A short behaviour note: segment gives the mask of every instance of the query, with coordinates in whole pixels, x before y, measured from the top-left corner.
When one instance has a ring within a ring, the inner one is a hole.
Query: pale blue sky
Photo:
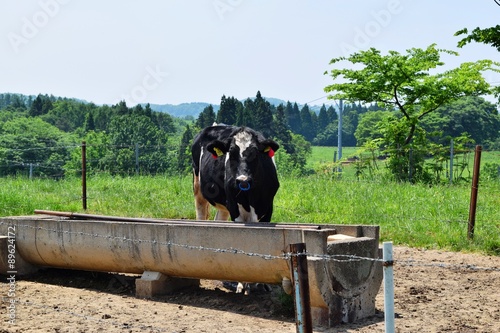
[[[178,104],[184,102],[205,102],[218,104],[222,95],[244,98],[254,96],[259,89],[263,96],[312,104],[327,102],[323,88],[333,81],[323,72],[330,68],[329,59],[371,47],[402,52],[411,47],[424,48],[435,42],[439,47],[460,51],[460,57],[447,57],[443,59],[450,68],[462,62],[488,58],[500,62],[500,54],[492,47],[481,44],[471,44],[462,49],[456,49],[458,38],[452,35],[461,28],[490,27],[500,23],[500,7],[492,0],[419,0],[321,0],[307,1],[285,0],[252,0],[134,1],[60,0],[14,1],[0,0],[0,92],[13,92],[27,94],[47,94],[80,98],[100,104],[112,104],[124,98],[129,105],[145,102],[161,104]],[[487,81],[500,83],[499,74],[486,74]]]

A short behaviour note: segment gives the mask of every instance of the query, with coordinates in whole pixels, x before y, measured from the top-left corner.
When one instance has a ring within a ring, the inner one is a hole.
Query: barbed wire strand
[[[180,244],[169,241],[148,240],[136,238],[131,238],[107,235],[103,235],[77,231],[64,231],[37,226],[22,224],[15,224],[16,227],[47,231],[48,232],[78,236],[88,236],[94,238],[102,238],[111,241],[117,241],[135,243],[141,244],[142,243],[171,247],[177,247],[190,250],[204,251],[208,251],[216,253],[223,253],[239,255],[243,255],[251,257],[258,257],[267,260],[289,260],[295,256],[305,256],[326,261],[331,261],[340,263],[366,261],[383,263],[383,259],[379,258],[368,257],[346,254],[318,254],[307,252],[296,254],[289,252],[284,252],[280,255],[265,254],[253,252],[249,252],[235,248],[216,248],[197,245]],[[476,271],[500,271],[500,267],[482,267],[471,264],[458,264],[436,263],[428,263],[411,259],[409,260],[395,260],[394,263],[404,266],[412,266],[431,267],[451,269],[457,270],[458,269]],[[11,225],[11,223],[0,221],[0,225]]]

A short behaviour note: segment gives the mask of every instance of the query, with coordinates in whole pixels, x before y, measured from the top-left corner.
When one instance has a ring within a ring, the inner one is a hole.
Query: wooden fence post
[[[83,210],[87,210],[87,197],[86,170],[86,142],[82,141],[82,192],[82,204]]]
[[[474,235],[475,222],[476,214],[477,200],[479,181],[480,167],[480,163],[482,148],[483,147],[477,144],[475,151],[474,164],[472,184],[471,193],[470,205],[468,227],[468,231],[467,235],[468,239],[473,239]]]

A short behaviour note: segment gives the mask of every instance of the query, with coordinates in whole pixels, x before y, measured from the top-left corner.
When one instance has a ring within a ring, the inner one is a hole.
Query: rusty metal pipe
[[[70,212],[43,210],[35,210],[34,213],[37,214],[62,217],[78,220],[92,220],[103,221],[124,222],[147,223],[160,223],[194,225],[224,226],[227,227],[239,227],[243,226],[248,227],[271,228],[281,227],[303,229],[321,230],[325,227],[321,225],[297,224],[289,224],[260,222],[254,223],[248,223],[217,221],[206,221],[184,220],[173,220],[146,218],[123,217],[89,214]]]

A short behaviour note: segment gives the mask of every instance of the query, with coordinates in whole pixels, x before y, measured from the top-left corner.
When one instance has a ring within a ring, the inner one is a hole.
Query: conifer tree
[[[290,154],[293,154],[295,151],[292,141],[292,137],[291,132],[286,122],[285,111],[285,107],[281,103],[276,110],[276,115],[274,125],[275,123],[275,137],[280,143],[285,151]]]
[[[324,103],[320,109],[318,117],[318,129],[317,127],[318,132],[322,132],[330,122],[328,116],[326,106],[325,107]]]
[[[186,125],[186,128],[183,134],[179,148],[178,155],[178,170],[182,173],[187,173],[191,168],[191,160],[190,149],[193,138],[193,134],[189,125]]]
[[[95,129],[94,117],[93,116],[91,112],[89,112],[88,114],[87,112],[85,119],[84,128],[85,132],[92,131],[96,130]]]
[[[331,123],[337,120],[338,120],[338,115],[336,111],[332,105],[331,104],[327,110],[328,122],[329,123]]]
[[[302,130],[302,124],[299,107],[298,107],[297,103],[294,103],[291,109],[289,114],[287,116],[288,123],[292,132],[299,134]]]
[[[216,119],[217,123],[221,123],[229,125],[233,125],[236,124],[236,107],[235,98],[233,97],[226,98],[224,94],[221,99],[221,102],[219,111],[218,111]]]
[[[204,128],[210,126],[214,123],[216,119],[216,115],[213,109],[213,105],[209,105],[204,108],[204,109],[199,115],[196,121],[195,125],[199,128]]]
[[[250,108],[244,107],[241,101],[238,105],[237,110],[236,125],[239,126],[245,126],[253,128],[254,126],[254,120]]]
[[[254,121],[254,125],[255,129],[259,131],[266,137],[274,137],[273,120],[273,116],[271,106],[269,102],[264,99],[261,95],[260,91],[258,91],[255,99],[253,104],[254,106],[254,111],[253,115]]]
[[[314,126],[311,114],[311,112],[307,104],[305,104],[301,110],[300,113],[301,124],[302,128],[301,132],[298,134],[302,134],[307,141],[312,142],[315,136]]]

